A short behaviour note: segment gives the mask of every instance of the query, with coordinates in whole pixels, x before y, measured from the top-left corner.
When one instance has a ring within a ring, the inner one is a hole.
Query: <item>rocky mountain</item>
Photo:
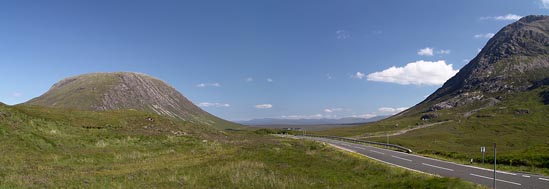
[[[187,121],[221,127],[232,126],[236,125],[216,117],[204,111],[195,105],[174,88],[163,81],[141,73],[119,72],[114,73],[95,73],[87,74],[66,78],[56,83],[44,94],[25,103],[25,104],[30,105],[98,111],[125,109],[130,109],[159,114]]]
[[[404,115],[416,112],[429,112],[475,104],[483,104],[483,106],[492,106],[503,100],[509,95],[531,90],[538,87],[549,84],[549,16],[542,16],[535,15],[524,17],[518,21],[507,26],[502,29],[492,38],[488,41],[486,45],[477,56],[464,67],[459,72],[425,100],[414,107],[398,115]]]
[[[392,143],[413,149],[416,153],[453,159],[481,161],[483,157],[479,151],[479,147],[498,143],[498,164],[545,168],[549,167],[549,131],[548,127],[549,117],[549,16],[527,16],[503,28],[491,39],[477,56],[441,87],[419,104],[394,116],[380,121],[357,126],[331,129],[313,132],[320,135],[335,135],[383,142],[388,140]],[[390,135],[384,134],[388,138],[383,137],[383,133],[394,133]]]

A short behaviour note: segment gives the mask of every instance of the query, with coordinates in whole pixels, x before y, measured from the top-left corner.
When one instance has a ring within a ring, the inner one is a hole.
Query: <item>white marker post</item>
[[[386,141],[387,147],[388,149],[389,140],[388,131],[386,131]]]
[[[482,159],[482,164],[484,164],[485,160],[485,150],[486,150],[484,146],[481,147]]]

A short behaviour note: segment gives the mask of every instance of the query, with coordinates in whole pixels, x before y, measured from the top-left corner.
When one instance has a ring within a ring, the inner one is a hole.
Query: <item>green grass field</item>
[[[345,136],[360,138],[371,135],[383,136],[385,132],[392,133],[402,129],[410,128],[425,124],[452,120],[442,124],[409,132],[402,135],[389,137],[390,142],[410,148],[420,154],[461,162],[467,162],[472,158],[477,162],[481,162],[482,158],[480,151],[480,146],[486,146],[488,150],[486,161],[493,161],[492,148],[493,143],[497,143],[498,151],[498,163],[504,166],[500,168],[516,171],[527,171],[549,175],[549,105],[545,105],[543,95],[549,88],[545,87],[534,90],[518,95],[510,96],[499,104],[495,106],[485,108],[473,113],[469,117],[464,117],[464,112],[481,107],[479,104],[463,107],[438,111],[438,118],[427,121],[419,120],[422,114],[418,112],[356,127],[335,129],[317,132],[314,134]],[[367,138],[367,140],[386,142],[386,137]],[[487,164],[479,166],[490,166]]]
[[[224,131],[145,113],[134,111],[93,112],[22,106],[12,107],[0,105],[0,184],[0,188],[482,188],[474,184],[457,179],[434,177],[384,165],[361,156],[337,150],[329,146],[314,142],[275,137],[266,132],[236,131]]]

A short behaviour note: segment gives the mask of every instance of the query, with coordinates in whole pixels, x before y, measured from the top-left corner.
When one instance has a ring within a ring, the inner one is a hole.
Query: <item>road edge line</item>
[[[463,164],[454,162],[441,160],[425,156],[418,155],[414,154],[408,154],[408,155],[425,158],[428,159],[440,162],[453,164],[455,165],[467,167],[481,170],[486,171],[493,171],[493,169],[490,169],[479,167]],[[516,176],[518,174],[509,172],[497,170],[496,172],[498,173],[511,175]]]
[[[368,156],[364,154],[359,153],[353,150],[349,149],[339,146],[333,144],[327,143],[328,144],[338,149],[353,153],[355,153],[368,158],[384,163],[389,165],[392,166],[405,169],[411,171],[428,175],[442,178],[442,176],[434,174],[428,173],[421,171],[405,167],[391,163]]]

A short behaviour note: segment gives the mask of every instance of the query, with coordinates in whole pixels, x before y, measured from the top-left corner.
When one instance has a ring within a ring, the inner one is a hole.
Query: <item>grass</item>
[[[357,138],[386,132],[390,133],[423,124],[453,120],[436,126],[415,130],[402,135],[389,137],[389,142],[410,148],[415,152],[420,154],[458,162],[468,162],[472,158],[476,162],[482,162],[481,146],[487,146],[487,161],[494,160],[491,151],[493,143],[497,143],[498,151],[498,162],[503,170],[532,172],[541,174],[549,175],[549,115],[549,105],[544,104],[544,94],[549,90],[548,86],[515,95],[506,97],[502,102],[495,106],[485,108],[473,113],[468,117],[463,116],[465,112],[481,107],[481,104],[474,104],[467,107],[448,109],[436,112],[440,117],[425,122],[420,120],[422,113],[418,112],[356,127],[336,129],[318,132],[314,134],[344,136]],[[385,137],[366,139],[385,143]]]
[[[136,111],[93,112],[44,108],[33,106],[20,106],[12,107],[0,105],[0,184],[0,188],[479,188],[481,187],[458,179],[434,177],[384,165],[354,154],[342,152],[324,144],[308,141],[273,137],[269,135],[270,131],[223,131],[189,123]],[[149,117],[153,118],[154,122],[148,121]]]
[[[74,76],[63,80],[64,84],[63,87],[57,85],[54,90],[48,91],[49,95],[43,96],[30,100],[29,103],[33,103],[37,105],[46,105],[58,107],[72,107],[74,108],[79,107],[87,109],[92,108],[100,104],[103,92],[117,84],[118,79],[115,75],[99,74],[86,74],[80,79],[76,79]],[[84,86],[94,86],[92,87],[82,87]]]

